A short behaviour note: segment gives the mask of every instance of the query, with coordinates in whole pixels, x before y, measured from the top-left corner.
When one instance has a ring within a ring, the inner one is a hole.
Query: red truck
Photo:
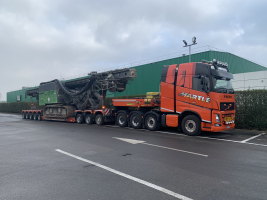
[[[174,127],[181,128],[185,134],[193,136],[198,135],[203,131],[217,132],[234,128],[235,126],[235,104],[234,91],[231,82],[233,76],[229,71],[227,63],[220,62],[215,60],[211,61],[204,61],[200,62],[186,63],[178,65],[176,64],[163,67],[161,76],[160,93],[148,93],[148,96],[144,98],[124,99],[112,99],[113,108],[105,108],[98,110],[75,110],[75,117],[64,121],[76,121],[80,123],[86,122],[88,124],[96,123],[97,125],[101,125],[108,121],[110,122],[114,121],[118,126],[123,127],[129,126],[136,129],[144,127],[149,130],[153,131],[157,130],[161,127]],[[37,112],[30,109],[30,111],[22,111],[23,118],[33,118],[30,113]],[[46,119],[42,116],[42,110],[40,113],[36,119]]]

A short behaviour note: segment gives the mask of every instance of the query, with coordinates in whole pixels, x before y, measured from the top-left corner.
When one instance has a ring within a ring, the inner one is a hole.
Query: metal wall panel
[[[7,102],[17,102],[17,96],[21,95],[20,96],[21,99],[19,100],[22,102],[36,102],[36,98],[32,98],[32,99],[29,97],[28,96],[25,100],[25,92],[30,89],[34,89],[38,87],[34,87],[32,88],[25,89],[9,92],[7,94]]]

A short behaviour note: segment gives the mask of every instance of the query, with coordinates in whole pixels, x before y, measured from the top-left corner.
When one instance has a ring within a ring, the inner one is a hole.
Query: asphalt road
[[[121,128],[111,125],[101,126],[71,123],[44,121],[23,120],[20,115],[0,114],[0,200],[19,199],[39,199],[112,200],[148,200],[191,199],[216,200],[221,199],[225,200],[238,199],[267,199],[267,135],[263,132],[243,130],[232,130],[219,133],[205,133],[198,137],[190,137],[178,132],[174,129],[162,129],[156,132],[126,128]]]

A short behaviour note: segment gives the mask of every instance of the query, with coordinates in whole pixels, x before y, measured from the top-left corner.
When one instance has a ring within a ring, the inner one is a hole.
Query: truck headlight
[[[219,123],[221,123],[220,116],[219,114],[215,114],[216,116],[216,121]]]

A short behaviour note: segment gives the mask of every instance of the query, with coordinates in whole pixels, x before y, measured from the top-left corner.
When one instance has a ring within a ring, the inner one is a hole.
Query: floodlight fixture
[[[193,37],[192,40],[193,44],[196,44],[196,37]]]
[[[183,41],[185,45],[184,47],[189,47],[189,62],[191,62],[191,47],[192,45],[196,45],[197,43],[196,44],[196,39],[195,35],[192,39],[192,44],[188,45],[186,41],[184,39]]]

